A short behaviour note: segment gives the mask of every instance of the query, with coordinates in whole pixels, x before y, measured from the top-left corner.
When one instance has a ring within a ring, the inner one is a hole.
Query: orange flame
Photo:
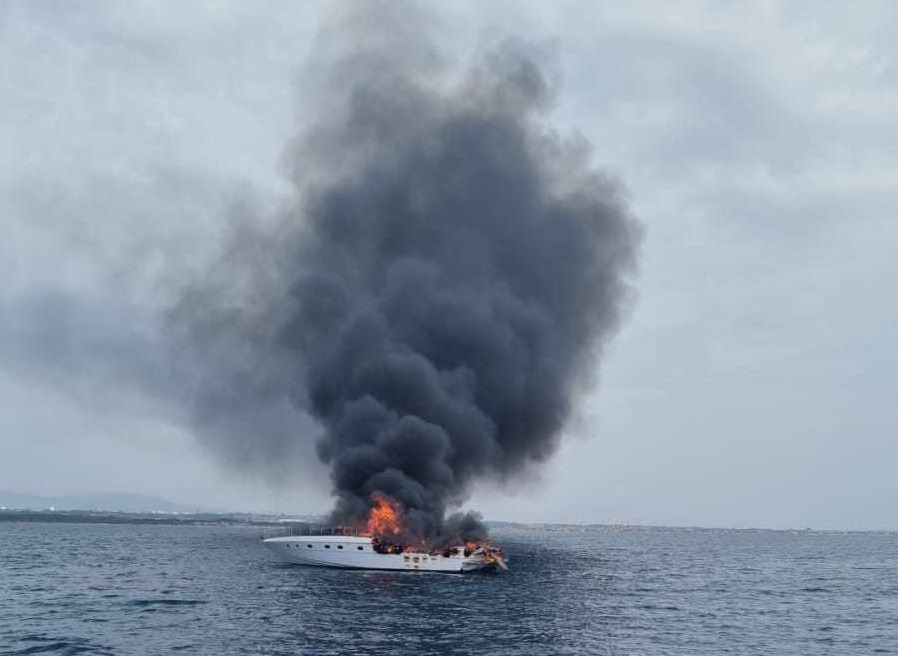
[[[403,532],[402,517],[402,508],[397,502],[382,494],[376,493],[371,497],[375,504],[369,514],[367,522],[367,534],[379,538],[392,538],[399,537]]]
[[[371,537],[373,549],[383,554],[420,553],[449,556],[456,555],[470,556],[476,552],[488,564],[496,563],[505,568],[503,551],[486,541],[470,541],[436,547],[427,544],[423,538],[418,539],[410,538],[403,521],[404,510],[400,503],[381,493],[373,493],[372,498],[373,506],[369,512],[364,535]]]

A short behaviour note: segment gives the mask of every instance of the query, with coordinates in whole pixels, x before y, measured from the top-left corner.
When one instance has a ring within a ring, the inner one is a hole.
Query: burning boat
[[[443,545],[438,548],[428,548],[423,541],[416,544],[402,543],[401,511],[396,503],[383,497],[376,497],[365,530],[340,528],[312,534],[271,537],[263,541],[278,557],[287,562],[297,564],[358,569],[447,572],[456,573],[498,568],[507,569],[504,551],[486,542],[469,542]]]
[[[356,535],[309,535],[265,538],[264,543],[283,560],[297,564],[362,569],[397,570],[448,572],[467,572],[497,567],[507,568],[501,549],[483,545],[459,545],[438,552],[430,551],[409,551],[398,545],[383,545],[370,536]]]

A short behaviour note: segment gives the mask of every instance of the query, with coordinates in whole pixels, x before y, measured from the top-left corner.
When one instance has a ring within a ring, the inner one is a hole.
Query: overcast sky
[[[509,35],[532,41],[552,53],[563,82],[552,120],[563,131],[578,131],[593,143],[595,163],[621,180],[646,231],[635,299],[600,366],[600,384],[580,404],[560,452],[538,475],[507,488],[479,487],[468,504],[493,519],[720,526],[898,528],[898,347],[898,221],[898,6],[893,3],[566,2],[562,3],[452,2],[439,14],[444,47],[461,60],[484,39]],[[206,451],[164,390],[178,386],[157,369],[156,323],[182,277],[207,267],[243,206],[262,216],[290,193],[282,153],[288,141],[302,129],[308,62],[329,3],[41,3],[0,3],[0,488],[39,493],[140,492],[222,508],[324,512],[329,506],[326,472],[313,466],[299,467],[290,486],[274,487],[245,475]]]

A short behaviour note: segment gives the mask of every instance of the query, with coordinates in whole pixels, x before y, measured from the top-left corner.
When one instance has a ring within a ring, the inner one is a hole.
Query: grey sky
[[[461,60],[485,38],[511,34],[533,39],[554,53],[564,83],[554,117],[563,130],[577,129],[595,145],[594,160],[622,180],[646,229],[637,299],[602,363],[599,388],[583,399],[560,454],[533,478],[505,491],[481,487],[469,503],[492,518],[703,525],[898,528],[897,458],[898,310],[892,287],[898,278],[898,124],[898,47],[893,43],[898,20],[893,3],[686,3],[457,3],[440,13],[446,42]],[[289,191],[280,153],[301,126],[307,63],[326,4],[296,3],[8,3],[0,4],[0,263],[0,488],[51,493],[123,490],[229,507],[310,510],[328,508],[325,474],[313,467],[300,467],[292,486],[279,488],[241,477],[198,445],[176,400],[183,388],[160,366],[154,323],[184,277],[205,270],[239,214],[263,217]]]

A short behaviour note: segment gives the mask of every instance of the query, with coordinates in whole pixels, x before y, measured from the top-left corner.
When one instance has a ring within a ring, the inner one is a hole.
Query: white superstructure
[[[477,549],[467,554],[462,546],[438,554],[414,552],[382,553],[375,549],[370,537],[354,535],[307,535],[265,538],[264,544],[283,560],[292,563],[310,565],[362,569],[451,572],[467,572],[494,566],[505,567],[503,559],[483,549]]]

